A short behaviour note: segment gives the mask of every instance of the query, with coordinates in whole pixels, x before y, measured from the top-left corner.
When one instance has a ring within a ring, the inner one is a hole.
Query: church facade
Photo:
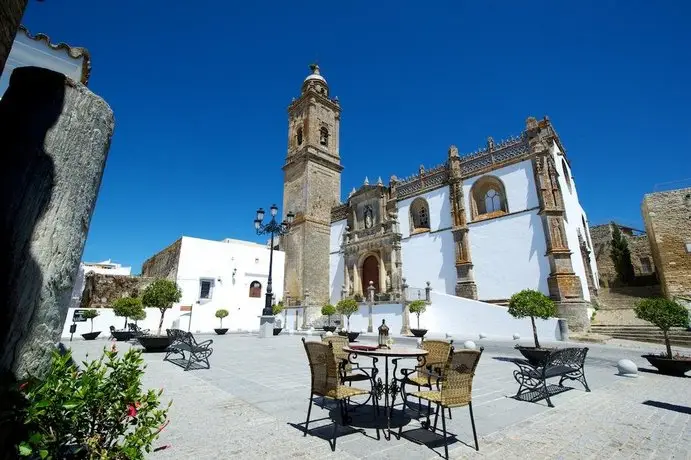
[[[452,144],[440,165],[426,170],[422,165],[416,174],[402,180],[392,175],[388,182],[366,180],[360,188],[352,190],[345,201],[341,202],[339,141],[340,105],[337,99],[330,98],[328,84],[315,65],[303,84],[301,95],[288,107],[289,123],[288,153],[284,167],[284,210],[296,212],[295,222],[282,247],[286,251],[285,296],[303,298],[306,290],[311,304],[334,303],[346,295],[366,299],[369,286],[373,287],[377,301],[401,302],[405,296],[404,287],[431,288],[442,293],[494,303],[504,303],[514,293],[527,288],[539,290],[558,302],[560,316],[567,319],[572,330],[582,330],[590,324],[586,309],[598,286],[597,268],[591,246],[586,214],[580,205],[565,150],[549,119],[528,118],[520,135],[495,143],[490,137],[484,148],[465,156]]]

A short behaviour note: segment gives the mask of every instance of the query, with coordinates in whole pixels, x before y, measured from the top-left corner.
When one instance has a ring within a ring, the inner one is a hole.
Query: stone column
[[[457,277],[455,292],[457,296],[473,299],[477,299],[477,287],[474,278],[473,265],[470,252],[469,237],[469,229],[467,225],[465,206],[465,200],[462,187],[462,178],[460,160],[457,148],[452,145],[449,150],[448,170],[452,220],[452,234],[454,239],[455,255],[455,262]]]
[[[113,113],[107,103],[80,83],[75,82],[56,72],[34,67],[24,67],[13,71],[8,89],[0,102],[0,125],[3,131],[1,152],[3,164],[0,168],[0,243],[0,370],[10,371],[20,378],[30,374],[40,377],[47,368],[55,342],[60,338],[69,305],[69,297],[78,269],[102,177],[114,127]]]
[[[428,280],[426,283],[425,292],[425,301],[429,304],[431,301],[431,284]]]
[[[373,309],[374,297],[375,289],[373,285],[373,281],[369,281],[369,285],[367,289],[368,316],[368,325],[367,332],[373,332]]]
[[[410,319],[410,315],[408,307],[409,303],[405,295],[408,286],[405,278],[402,278],[402,288],[403,294],[401,302],[402,304],[402,322],[401,335],[411,335],[410,326],[409,327]]]
[[[568,246],[565,229],[565,212],[561,190],[557,178],[557,173],[551,151],[555,135],[548,120],[538,121],[531,117],[526,120],[526,133],[531,150],[534,174],[540,207],[539,212],[543,225],[547,248],[547,255],[551,270],[547,280],[550,296],[557,304],[560,317],[566,319],[570,330],[575,331],[584,331],[589,328],[590,322],[587,312],[588,303],[583,298],[583,293],[580,279],[574,272],[571,261],[571,251]]]

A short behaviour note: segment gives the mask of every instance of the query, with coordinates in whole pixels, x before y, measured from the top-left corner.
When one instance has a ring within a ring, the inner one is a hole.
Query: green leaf
[[[34,408],[41,408],[46,407],[50,405],[50,401],[46,400],[43,400],[33,404]]]
[[[22,442],[19,447],[19,452],[21,456],[30,456],[32,453],[32,449],[24,442]]]
[[[63,408],[68,409],[73,409],[79,406],[79,404],[78,402],[70,401],[72,402],[65,403],[63,406]]]
[[[46,459],[48,457],[49,453],[47,450],[40,450],[39,453],[41,459]]]

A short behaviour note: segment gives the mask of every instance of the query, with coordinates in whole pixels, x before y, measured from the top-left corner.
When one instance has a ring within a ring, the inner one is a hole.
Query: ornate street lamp
[[[287,213],[285,221],[279,224],[275,218],[278,212],[278,207],[274,204],[270,207],[271,221],[265,225],[262,223],[266,212],[261,207],[257,212],[254,222],[256,231],[258,235],[271,234],[269,271],[265,299],[265,306],[262,313],[263,316],[273,316],[272,301],[273,294],[272,291],[272,270],[274,243],[274,235],[281,236],[287,234],[294,218],[294,214],[290,212]]]

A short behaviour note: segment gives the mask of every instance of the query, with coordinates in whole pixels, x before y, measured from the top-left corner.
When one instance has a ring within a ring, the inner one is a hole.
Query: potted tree
[[[122,330],[117,330],[112,332],[113,337],[118,341],[126,341],[132,339],[133,335],[133,332],[127,329],[127,323],[129,318],[136,314],[139,310],[143,310],[141,305],[141,301],[139,298],[131,297],[124,297],[118,299],[113,302],[113,311],[116,316],[125,318],[125,323]]]
[[[689,314],[686,308],[674,301],[663,298],[648,298],[640,301],[635,307],[634,311],[637,317],[651,323],[661,329],[664,338],[666,349],[666,353],[657,355],[651,354],[642,355],[642,357],[648,360],[652,366],[658,369],[659,373],[667,375],[682,376],[691,369],[691,357],[678,354],[674,355],[672,351],[668,333],[671,327],[678,327],[685,328],[689,327]]]
[[[411,328],[411,333],[416,337],[423,337],[427,333],[427,329],[420,329],[420,315],[426,311],[427,305],[424,300],[416,300],[411,302],[408,306],[409,312],[416,314],[417,318],[417,328]]]
[[[284,305],[282,301],[281,301],[276,304],[272,306],[272,312],[274,316],[276,316],[280,314],[284,309]],[[277,327],[275,326],[273,330],[273,335],[276,336],[280,334],[282,330],[282,327]]]
[[[338,335],[347,336],[349,341],[350,342],[354,342],[357,338],[359,336],[359,332],[350,332],[350,319],[351,315],[359,310],[359,305],[357,301],[353,298],[346,298],[339,301],[336,306],[336,311],[347,318],[347,326],[346,331],[340,330]]]
[[[532,364],[536,366],[540,365],[554,348],[544,348],[540,346],[535,322],[535,318],[546,319],[556,316],[557,313],[556,306],[552,300],[544,294],[538,291],[529,289],[525,289],[513,295],[509,302],[508,313],[518,319],[530,316],[532,327],[535,347],[531,347],[516,345],[515,348]]]
[[[321,310],[321,315],[327,316],[328,320],[328,325],[323,327],[323,330],[329,332],[334,332],[337,326],[331,326],[331,316],[336,314],[336,309],[333,305],[329,304],[325,304]]]
[[[135,321],[135,325],[137,325],[138,321],[143,320],[145,319],[147,315],[146,312],[142,306],[140,305],[139,309],[132,313],[131,314],[129,318],[134,320]]]
[[[93,319],[99,315],[98,311],[94,309],[90,309],[83,312],[83,317],[90,320],[91,324],[91,331],[88,333],[84,333],[80,335],[86,340],[94,340],[100,335],[101,331],[93,332]]]
[[[219,335],[225,335],[228,330],[228,328],[223,328],[222,323],[223,318],[227,317],[229,314],[228,310],[224,309],[218,309],[215,313],[215,317],[219,318],[220,322],[220,328],[215,328],[214,331]]]
[[[140,343],[148,352],[160,352],[165,350],[169,344],[169,336],[161,334],[165,312],[172,307],[173,303],[178,302],[181,296],[181,291],[175,282],[165,279],[158,279],[145,288],[142,298],[142,303],[145,307],[158,308],[161,314],[157,335],[145,335],[138,337]]]

